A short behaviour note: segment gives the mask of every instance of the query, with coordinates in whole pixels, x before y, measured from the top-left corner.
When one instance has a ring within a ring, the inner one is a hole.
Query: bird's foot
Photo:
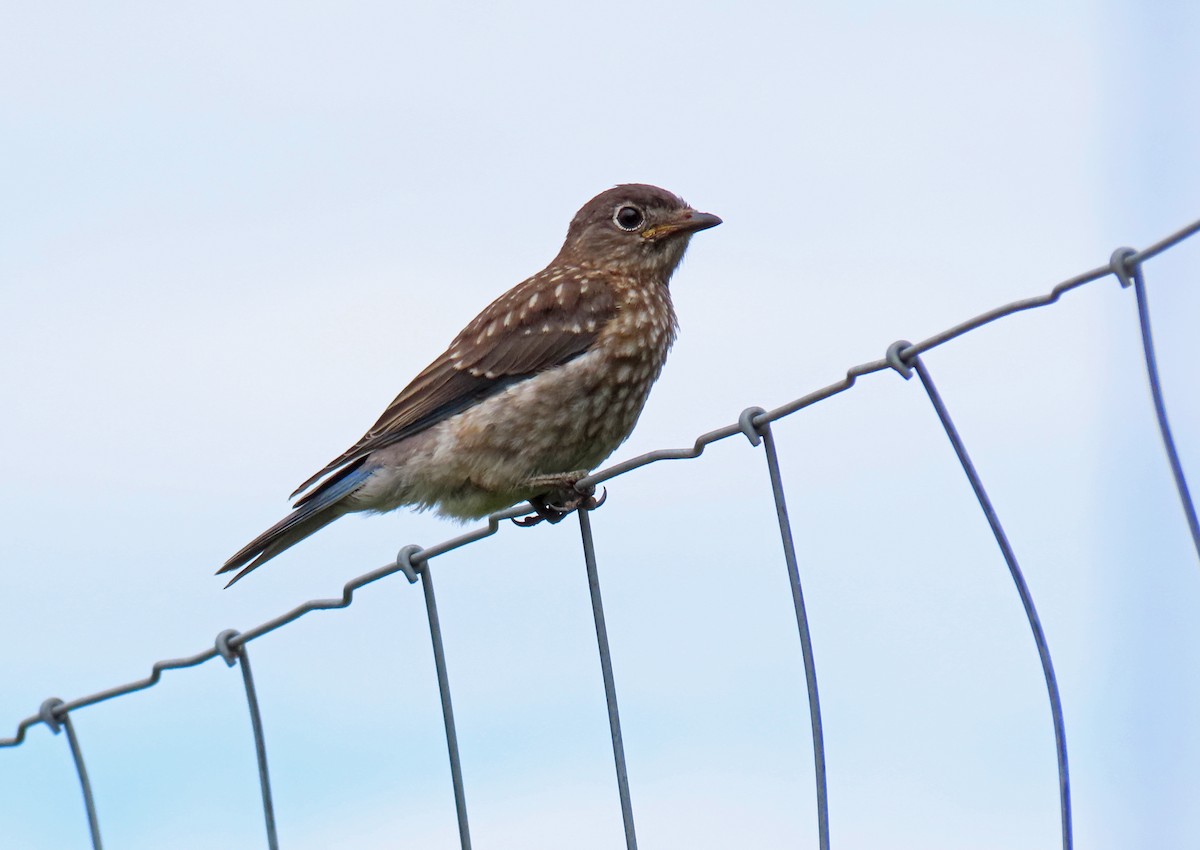
[[[513,519],[514,524],[524,527],[531,527],[544,521],[555,524],[577,510],[593,510],[599,507],[606,501],[607,491],[603,489],[600,496],[596,498],[594,486],[582,492],[576,488],[576,482],[588,474],[586,470],[554,476],[541,476],[530,480],[531,486],[541,486],[552,485],[554,489],[549,492],[535,497],[528,502],[535,513],[522,517]]]
[[[523,527],[531,527],[539,524],[544,521],[552,524],[556,524],[567,516],[570,512],[549,504],[544,497],[539,496],[529,500],[529,505],[533,508],[534,513],[521,517],[511,519],[514,524]]]

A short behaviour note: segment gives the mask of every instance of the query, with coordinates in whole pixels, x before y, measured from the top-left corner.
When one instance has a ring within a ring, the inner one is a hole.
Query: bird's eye
[[[624,205],[618,208],[614,214],[613,219],[617,226],[626,231],[632,231],[636,230],[644,224],[645,218],[641,210],[633,206]]]

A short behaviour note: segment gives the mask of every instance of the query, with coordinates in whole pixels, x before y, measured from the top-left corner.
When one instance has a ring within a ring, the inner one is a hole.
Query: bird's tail
[[[305,497],[289,515],[258,536],[229,559],[216,573],[221,574],[239,570],[227,584],[227,588],[261,565],[350,511],[344,502],[345,497],[358,488],[370,473],[358,468],[352,473],[330,481],[327,486]]]

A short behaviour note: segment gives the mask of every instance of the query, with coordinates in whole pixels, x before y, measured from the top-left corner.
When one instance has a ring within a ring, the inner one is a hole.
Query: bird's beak
[[[686,209],[675,215],[672,219],[652,226],[642,231],[640,235],[649,240],[656,240],[679,234],[689,234],[716,226],[722,223],[722,219],[715,215],[690,209]]]

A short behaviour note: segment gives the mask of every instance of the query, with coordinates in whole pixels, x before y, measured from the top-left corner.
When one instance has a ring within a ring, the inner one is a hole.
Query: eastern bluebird
[[[232,556],[218,572],[238,571],[229,584],[346,513],[361,511],[386,512],[407,504],[459,519],[477,518],[528,499],[540,516],[557,520],[582,504],[574,485],[629,437],[678,330],[668,286],[693,233],[722,223],[716,215],[698,212],[672,193],[650,185],[627,184],[603,192],[583,206],[571,221],[563,247],[548,267],[497,298],[463,329],[446,350],[402,391],[363,438],[302,484],[291,496],[302,494],[291,513]]]

